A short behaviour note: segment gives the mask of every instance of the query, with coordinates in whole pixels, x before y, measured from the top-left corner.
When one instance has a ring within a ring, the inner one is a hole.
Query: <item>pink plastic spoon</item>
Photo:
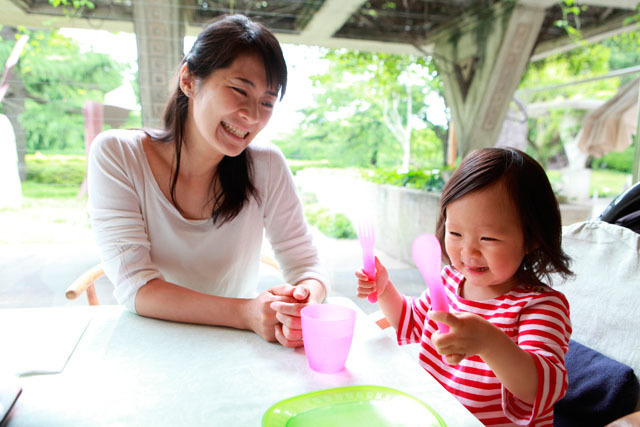
[[[441,250],[440,243],[434,235],[430,234],[422,234],[416,238],[412,246],[412,255],[415,263],[428,286],[433,311],[440,311],[449,312],[449,306],[447,298],[440,273],[441,269]],[[437,323],[440,333],[445,333],[449,332],[449,326],[438,321]]]

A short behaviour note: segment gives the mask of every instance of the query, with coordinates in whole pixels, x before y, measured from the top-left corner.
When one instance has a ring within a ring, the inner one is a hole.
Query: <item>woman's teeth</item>
[[[247,131],[243,131],[237,128],[230,124],[223,121],[222,125],[227,131],[236,136],[240,138],[244,138],[248,133]]]

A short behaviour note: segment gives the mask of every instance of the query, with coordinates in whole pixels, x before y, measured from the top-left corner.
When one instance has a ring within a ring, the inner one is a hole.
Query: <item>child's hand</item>
[[[486,347],[492,343],[492,338],[494,331],[502,332],[497,328],[485,319],[472,313],[444,312],[429,311],[428,316],[431,320],[444,323],[450,327],[450,331],[445,334],[436,333],[432,336],[432,340],[439,354],[444,355],[447,363],[454,365],[460,363],[463,359],[483,352]]]
[[[276,332],[277,327],[280,323],[277,317],[277,312],[271,306],[277,302],[286,303],[295,303],[295,299],[291,296],[287,295],[283,292],[278,293],[271,290],[261,292],[255,299],[247,300],[248,304],[244,314],[247,318],[248,328],[253,331],[267,341],[271,342],[275,341],[279,341]]]
[[[361,298],[367,298],[369,294],[376,292],[379,297],[383,294],[389,282],[389,277],[386,269],[379,261],[378,257],[375,257],[376,276],[374,281],[370,280],[363,270],[355,272],[355,274],[358,279],[357,297]]]
[[[311,291],[306,283],[295,286],[288,284],[278,285],[268,290],[277,297],[269,306],[275,313],[275,317],[278,322],[275,325],[275,339],[281,344],[286,347],[294,348],[303,346],[300,310],[311,302]]]

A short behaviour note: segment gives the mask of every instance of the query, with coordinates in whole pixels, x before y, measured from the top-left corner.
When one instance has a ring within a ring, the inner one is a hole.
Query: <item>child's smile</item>
[[[450,203],[446,210],[445,248],[452,263],[466,278],[465,293],[479,299],[489,299],[502,295],[518,285],[514,278],[526,253],[520,219],[517,210],[509,198],[502,182],[493,185],[470,193]]]

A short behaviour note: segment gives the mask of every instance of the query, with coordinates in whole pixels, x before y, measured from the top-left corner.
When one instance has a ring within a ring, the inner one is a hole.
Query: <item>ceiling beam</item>
[[[589,43],[595,43],[613,36],[631,31],[640,29],[640,23],[625,24],[626,17],[618,17],[600,26],[593,28],[588,28],[581,30],[581,39],[577,41],[569,36],[565,36],[541,43],[535,48],[529,61],[534,62],[555,54],[567,52],[581,46],[584,42]]]
[[[301,34],[302,38],[313,39],[323,40],[332,37],[349,19],[362,5],[367,0],[326,0],[318,11],[314,14],[311,20]]]
[[[15,27],[24,26],[31,29],[64,28],[75,28],[101,30],[105,30],[115,32],[123,32],[134,33],[133,20],[128,21],[115,19],[111,20],[97,19],[91,20],[70,16],[54,16],[43,13],[28,13],[18,6],[13,1],[7,0],[0,0],[0,24]]]

